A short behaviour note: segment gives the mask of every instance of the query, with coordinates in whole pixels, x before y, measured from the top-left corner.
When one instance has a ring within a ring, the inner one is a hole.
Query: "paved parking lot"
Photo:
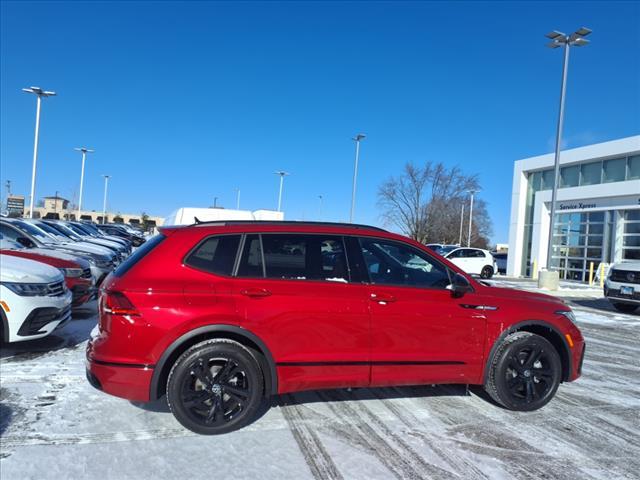
[[[327,479],[351,478],[500,479],[632,479],[640,476],[640,316],[622,315],[611,311],[605,301],[576,297],[574,307],[588,344],[582,379],[561,386],[555,400],[537,413],[512,413],[492,405],[477,388],[469,391],[463,386],[339,390],[286,395],[275,399],[259,420],[243,430],[219,437],[200,437],[180,427],[161,400],[144,407],[100,393],[88,385],[84,376],[84,347],[95,320],[94,308],[76,313],[75,319],[54,337],[2,349],[0,364],[0,471],[3,479],[116,478],[181,478],[187,475],[214,478],[304,478]]]

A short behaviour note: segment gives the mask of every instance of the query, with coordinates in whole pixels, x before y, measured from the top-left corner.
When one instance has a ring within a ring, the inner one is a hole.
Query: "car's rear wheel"
[[[171,369],[167,383],[167,401],[174,416],[185,427],[199,434],[222,434],[241,428],[253,420],[263,396],[263,376],[258,363],[251,351],[235,341],[224,339],[213,339],[196,344],[182,354]]]
[[[530,411],[538,409],[547,404],[555,394],[560,383],[562,374],[562,368],[560,356],[553,345],[543,337],[527,332],[516,332],[506,337],[499,346],[490,365],[485,388],[489,395],[498,403],[510,410],[521,411]]]
[[[490,266],[486,266],[481,270],[480,277],[484,279],[488,279],[492,277],[494,272],[493,273],[493,268]]]
[[[635,312],[638,307],[637,305],[624,303],[613,303],[614,308],[619,311],[625,313],[631,313]]]

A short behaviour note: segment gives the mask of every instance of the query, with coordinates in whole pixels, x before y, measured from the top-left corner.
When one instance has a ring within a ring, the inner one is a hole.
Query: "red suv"
[[[169,406],[180,423],[195,432],[207,434],[225,433],[250,423],[265,396],[311,389],[454,383],[483,385],[494,401],[511,410],[530,411],[544,406],[554,395],[560,383],[579,378],[585,345],[570,308],[555,297],[484,285],[414,240],[373,227],[328,223],[232,221],[166,228],[136,251],[105,280],[100,294],[100,323],[87,348],[87,377],[93,386],[113,395],[144,402],[166,395]]]

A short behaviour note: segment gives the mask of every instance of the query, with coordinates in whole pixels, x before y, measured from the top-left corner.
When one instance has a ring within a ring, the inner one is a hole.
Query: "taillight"
[[[131,302],[123,293],[114,291],[107,291],[103,300],[103,306],[104,312],[113,315],[119,315],[138,316],[141,314]]]

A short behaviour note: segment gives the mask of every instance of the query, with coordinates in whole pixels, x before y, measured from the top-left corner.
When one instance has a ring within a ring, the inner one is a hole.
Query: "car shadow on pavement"
[[[570,303],[580,307],[584,307],[618,315],[633,315],[633,313],[630,314],[621,312],[615,309],[611,303],[605,298],[567,298],[566,300],[570,301]],[[640,309],[635,312],[637,316],[640,312]]]

